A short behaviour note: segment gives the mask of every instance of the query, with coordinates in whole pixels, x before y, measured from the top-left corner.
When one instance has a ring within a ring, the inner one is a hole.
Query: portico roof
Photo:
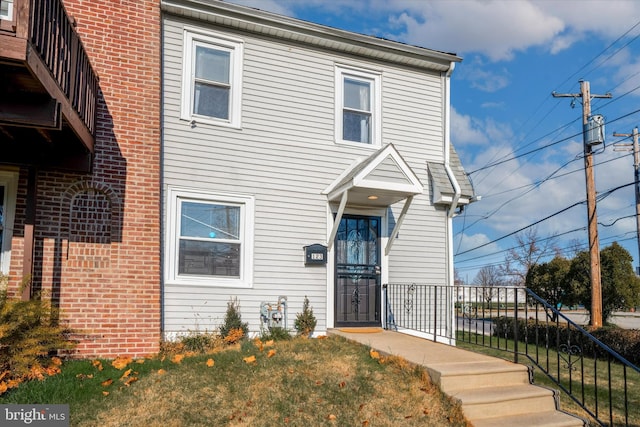
[[[400,201],[405,200],[402,210],[396,221],[395,227],[389,237],[384,254],[388,254],[406,214],[412,202],[414,196],[423,193],[423,187],[420,181],[409,165],[404,160],[392,144],[388,144],[365,159],[358,159],[338,177],[323,192],[330,202],[339,202],[332,230],[327,242],[328,248],[332,246],[339,225],[346,206],[351,206],[375,208],[386,208]]]
[[[323,192],[331,202],[340,201],[344,194],[348,191],[348,205],[371,207],[387,207],[411,196],[423,193],[423,186],[414,172],[397,151],[393,144],[388,144],[365,159],[358,159],[348,168],[328,187]]]

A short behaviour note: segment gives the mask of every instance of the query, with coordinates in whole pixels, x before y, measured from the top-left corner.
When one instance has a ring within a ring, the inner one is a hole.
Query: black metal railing
[[[383,285],[383,303],[386,308],[385,328],[411,333],[414,332],[434,341],[444,341],[450,343],[455,339],[454,316],[454,306],[451,304],[454,288],[445,286],[434,286],[414,284]]]
[[[58,85],[92,135],[95,134],[96,103],[98,87],[98,79],[91,66],[86,52],[73,25],[60,0],[31,0],[31,7],[30,40],[38,54],[47,66]]]
[[[613,425],[640,426],[640,369],[635,365],[589,333],[581,326],[528,289],[519,287],[499,287],[451,286],[416,284],[389,284],[383,286],[384,304],[386,308],[385,328],[420,335],[437,341],[464,343],[486,347],[501,352],[511,352],[513,361],[529,364],[550,380],[579,406],[599,425]]]

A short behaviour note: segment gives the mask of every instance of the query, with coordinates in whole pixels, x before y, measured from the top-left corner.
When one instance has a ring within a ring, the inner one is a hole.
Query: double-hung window
[[[0,0],[0,19],[11,20],[9,21],[13,20],[13,1],[15,0]]]
[[[181,117],[185,120],[240,127],[240,115],[242,60],[243,45],[241,41],[224,37],[218,37],[187,30],[185,32],[182,108]]]
[[[247,196],[237,196],[206,194],[189,190],[170,189],[169,193],[168,246],[168,283],[204,284],[245,287],[250,286],[251,270],[253,199]]]
[[[380,73],[353,69],[345,67],[336,66],[336,140],[340,143],[354,143],[380,146],[381,120],[381,94]]]

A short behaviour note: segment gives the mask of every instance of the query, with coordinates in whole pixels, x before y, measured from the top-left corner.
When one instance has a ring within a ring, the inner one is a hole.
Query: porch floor
[[[360,331],[354,328],[339,328],[327,330],[328,335],[338,335],[367,346],[383,355],[394,355],[399,356],[414,364],[424,366],[434,383],[438,384],[444,393],[460,401],[466,417],[475,426],[512,426],[516,425],[539,426],[585,426],[584,420],[557,410],[553,391],[539,386],[529,384],[529,377],[527,367],[501,359],[472,352],[452,346],[405,334],[381,329],[366,328]]]

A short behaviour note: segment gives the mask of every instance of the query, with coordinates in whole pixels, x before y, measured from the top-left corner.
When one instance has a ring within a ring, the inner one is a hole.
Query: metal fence
[[[640,369],[531,291],[520,287],[500,287],[452,286],[406,283],[383,285],[383,296],[386,309],[384,327],[438,341],[453,344],[463,342],[511,353],[514,362],[527,364],[548,378],[600,425],[640,425]]]

